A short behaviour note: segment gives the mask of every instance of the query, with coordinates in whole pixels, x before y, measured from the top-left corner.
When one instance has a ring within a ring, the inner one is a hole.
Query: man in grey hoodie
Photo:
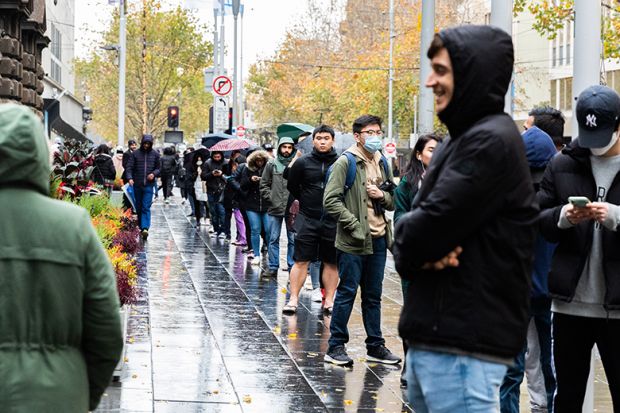
[[[289,137],[284,137],[279,139],[275,158],[271,159],[266,166],[263,172],[260,183],[260,189],[261,195],[264,199],[269,200],[271,206],[268,210],[268,216],[270,228],[268,254],[268,268],[264,275],[271,276],[277,276],[280,261],[279,256],[279,243],[282,224],[285,214],[289,193],[286,180],[283,176],[283,171],[290,163],[294,158],[296,152],[293,139]],[[287,250],[287,270],[290,270],[294,264],[293,254],[294,252],[294,232],[287,230],[287,237],[288,241]]]
[[[618,354],[620,343],[620,240],[618,233],[620,217],[620,96],[610,88],[597,85],[588,88],[580,94],[575,111],[579,128],[579,137],[553,159],[545,173],[538,196],[541,208],[540,222],[542,234],[548,241],[558,243],[548,280],[553,312],[553,354],[557,383],[553,412],[581,412],[589,374],[592,348],[596,343],[606,373],[615,411],[620,410],[620,358]]]

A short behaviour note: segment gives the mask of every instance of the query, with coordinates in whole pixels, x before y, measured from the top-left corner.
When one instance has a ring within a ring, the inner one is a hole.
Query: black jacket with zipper
[[[250,154],[247,159],[247,163],[239,165],[235,173],[232,178],[228,183],[233,186],[234,189],[238,191],[239,206],[243,209],[255,212],[266,213],[270,206],[269,201],[264,199],[261,195],[260,190],[260,180],[254,181],[250,178],[255,177],[261,177],[266,164],[270,158],[266,151],[260,150]],[[259,158],[263,160],[263,164],[260,168],[256,162]]]
[[[548,280],[550,297],[568,302],[572,301],[578,284],[591,250],[594,233],[594,221],[583,222],[569,229],[561,229],[557,226],[562,208],[570,196],[584,196],[591,200],[597,200],[597,186],[592,172],[589,149],[580,148],[575,141],[559,155],[554,157],[544,175],[538,195],[541,211],[540,225],[542,234],[549,242],[558,243],[553,258]],[[603,265],[606,288],[604,307],[608,310],[620,310],[620,233],[604,229],[602,234],[603,240]],[[606,195],[606,202],[620,206],[620,172],[614,179]]]
[[[393,253],[398,273],[411,281],[399,324],[399,333],[410,345],[506,360],[512,359],[523,349],[528,325],[532,260],[538,212],[523,141],[512,119],[503,112],[505,94],[511,78],[513,65],[513,50],[511,38],[504,32],[489,26],[462,26],[441,31],[440,35],[450,55],[454,73],[454,91],[451,103],[438,115],[448,128],[451,136],[435,152],[424,181],[414,201],[413,210],[402,217],[397,226]],[[425,263],[438,261],[459,246],[463,249],[458,266],[438,271],[422,270]]]
[[[116,176],[116,172],[113,161],[112,157],[110,155],[101,153],[94,158],[94,168],[92,174],[92,178],[95,183],[102,185],[104,185],[106,180],[110,181],[114,180]]]
[[[311,153],[304,155],[295,161],[292,166],[285,168],[284,177],[287,181],[287,188],[292,196],[299,201],[300,208],[300,212],[308,217],[319,219],[323,217],[323,197],[325,186],[325,176],[330,166],[338,159],[338,155],[334,149],[327,153],[320,153],[314,148]]]

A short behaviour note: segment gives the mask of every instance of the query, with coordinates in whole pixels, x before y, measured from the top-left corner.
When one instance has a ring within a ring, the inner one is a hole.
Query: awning
[[[83,133],[64,121],[60,115],[60,108],[61,102],[55,99],[44,99],[44,114],[46,117],[47,133],[50,137],[52,129],[57,134],[67,139],[71,139],[84,142],[93,142],[86,137]]]

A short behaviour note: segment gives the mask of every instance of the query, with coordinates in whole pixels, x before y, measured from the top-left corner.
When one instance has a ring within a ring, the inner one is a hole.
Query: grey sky
[[[283,39],[287,28],[298,22],[306,8],[308,0],[241,0],[245,6],[244,25],[244,72],[247,73],[247,68],[258,59],[271,57]],[[76,10],[75,24],[76,28],[76,57],[85,57],[91,49],[98,46],[100,37],[99,33],[107,26],[114,6],[109,5],[107,0],[79,0],[75,2]],[[204,24],[213,25],[212,0],[163,0],[169,6],[175,6],[180,4],[195,12]],[[227,66],[232,69],[232,57],[233,21],[232,17],[227,17],[226,22],[227,29],[226,41],[230,56],[227,56]],[[209,41],[213,39],[212,32],[208,34]],[[134,3],[140,0],[128,0]]]

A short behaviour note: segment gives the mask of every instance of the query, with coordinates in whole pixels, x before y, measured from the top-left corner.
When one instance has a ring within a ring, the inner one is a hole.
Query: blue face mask
[[[373,154],[379,150],[382,149],[382,139],[376,136],[370,136],[368,137],[367,137],[365,142],[363,146],[365,150]]]

